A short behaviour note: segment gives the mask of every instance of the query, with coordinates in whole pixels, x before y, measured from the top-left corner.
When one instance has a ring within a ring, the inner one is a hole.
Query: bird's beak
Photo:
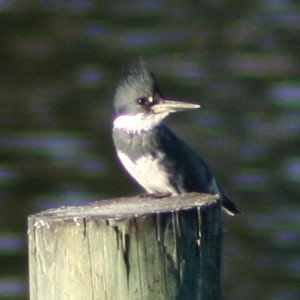
[[[163,113],[172,113],[187,110],[200,108],[200,105],[196,104],[189,103],[177,101],[166,100],[162,100],[162,101],[152,106],[151,109],[153,112],[158,114]]]

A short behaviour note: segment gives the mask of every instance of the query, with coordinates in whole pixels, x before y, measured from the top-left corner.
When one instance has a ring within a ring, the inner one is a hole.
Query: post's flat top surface
[[[161,198],[141,197],[142,196],[124,197],[93,202],[87,205],[81,206],[64,206],[44,211],[31,216],[29,217],[40,218],[58,218],[62,217],[67,218],[71,218],[82,217],[83,215],[96,216],[102,216],[107,218],[111,217],[115,219],[118,218],[122,219],[131,216],[138,216],[157,213],[191,209],[195,207],[208,206],[214,204],[218,201],[219,197],[218,195],[203,194],[197,193],[189,193],[180,195]]]

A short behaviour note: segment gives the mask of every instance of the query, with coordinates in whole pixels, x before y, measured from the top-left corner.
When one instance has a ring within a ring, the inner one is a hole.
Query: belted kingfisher
[[[201,105],[175,101],[165,100],[154,76],[141,60],[136,68],[132,68],[121,82],[117,88],[114,99],[116,114],[113,124],[113,138],[118,157],[128,172],[149,194],[157,197],[175,195],[191,192],[196,192],[220,195],[222,206],[228,214],[233,215],[240,213],[239,209],[227,198],[206,164],[199,155],[180,139],[167,127],[162,122],[170,113],[199,108]]]

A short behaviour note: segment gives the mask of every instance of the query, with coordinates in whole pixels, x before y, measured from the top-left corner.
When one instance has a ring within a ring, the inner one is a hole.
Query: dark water
[[[171,117],[168,122],[174,131],[201,153],[209,163],[226,190],[244,212],[243,216],[235,218],[225,217],[224,282],[226,299],[300,299],[300,212],[299,208],[300,174],[299,136],[300,130],[300,90],[299,71],[300,20],[299,5],[294,1],[275,0],[257,1],[113,1],[102,3],[98,1],[22,1],[2,0],[0,4],[0,201],[1,208],[0,231],[0,299],[27,299],[27,263],[26,216],[53,206],[87,203],[94,200],[138,193],[138,188],[129,181],[116,162],[111,137],[112,97],[114,89],[124,69],[137,56],[142,55],[156,74],[167,97],[201,103],[203,110]]]

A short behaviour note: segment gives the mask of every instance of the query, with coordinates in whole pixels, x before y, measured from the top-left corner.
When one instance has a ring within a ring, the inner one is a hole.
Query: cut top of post
[[[180,195],[161,198],[156,198],[136,196],[132,197],[124,197],[107,200],[96,201],[84,206],[65,206],[44,211],[34,215],[35,219],[47,217],[48,218],[57,218],[61,217],[68,218],[82,217],[84,215],[89,215],[91,218],[93,215],[102,216],[108,218],[121,219],[133,216],[141,216],[156,213],[169,212],[183,210],[187,210],[196,207],[209,206],[216,203],[219,199],[218,195],[203,194],[197,193],[189,193]]]

